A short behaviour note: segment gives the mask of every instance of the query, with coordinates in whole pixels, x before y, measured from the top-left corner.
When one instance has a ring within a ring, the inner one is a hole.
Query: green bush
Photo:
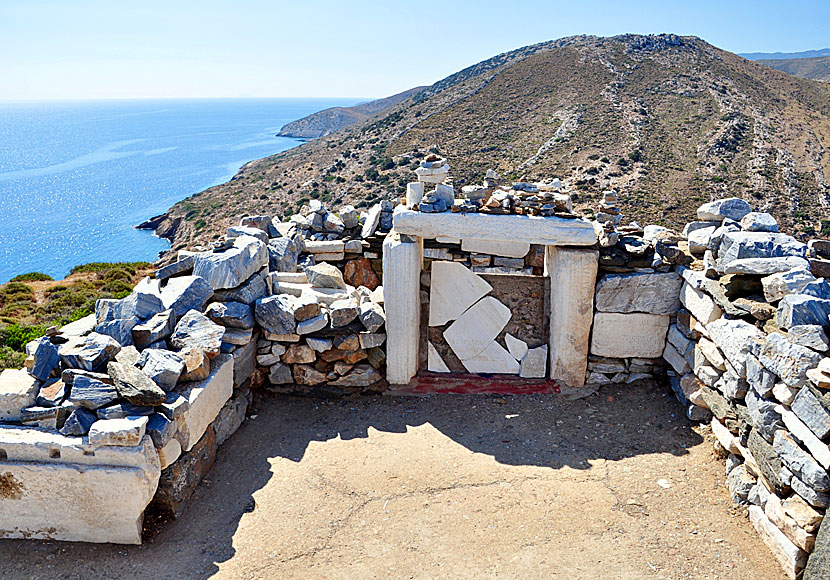
[[[31,272],[29,273],[23,274],[16,276],[9,281],[14,282],[23,282],[46,281],[50,281],[54,279],[50,276],[39,272]]]
[[[0,346],[5,346],[19,352],[23,352],[23,347],[29,342],[44,335],[46,329],[46,325],[36,325],[13,324],[0,328]]]
[[[0,346],[0,371],[7,369],[17,369],[22,368],[26,357],[25,353],[17,352],[6,346]]]
[[[32,288],[26,284],[19,282],[10,282],[0,289],[0,305],[7,305],[19,302],[32,302],[34,299],[34,294]]]
[[[117,262],[113,263],[103,262],[94,262],[73,267],[70,272],[73,274],[86,272],[99,273],[103,273],[114,268],[120,268],[129,272],[134,276],[137,269],[150,268],[153,264],[149,262]]]

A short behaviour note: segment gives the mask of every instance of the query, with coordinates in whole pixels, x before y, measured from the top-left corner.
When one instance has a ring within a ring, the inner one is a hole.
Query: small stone
[[[383,309],[377,304],[373,302],[367,302],[360,305],[359,317],[361,322],[368,332],[377,332],[385,323],[385,315]]]
[[[81,407],[75,409],[67,419],[63,426],[60,430],[61,434],[68,436],[82,436],[87,435],[92,425],[98,420],[95,414],[86,408]]]
[[[727,486],[730,492],[733,502],[739,504],[744,504],[748,503],[748,496],[751,489],[756,483],[756,479],[749,471],[746,465],[742,464],[733,468],[730,472],[727,478]]]
[[[38,406],[49,407],[56,407],[62,404],[68,395],[68,390],[64,382],[60,379],[52,379],[42,385],[37,394],[36,403]]]
[[[546,378],[548,351],[548,346],[544,345],[536,348],[529,349],[521,361],[520,374],[522,378]]]
[[[370,364],[358,364],[348,374],[330,383],[335,386],[352,387],[368,387],[384,378]]]
[[[191,272],[193,268],[194,258],[193,254],[181,258],[177,261],[155,270],[154,277],[158,280],[163,281],[169,278],[190,272]]]
[[[197,276],[184,276],[169,279],[161,291],[161,297],[164,309],[172,310],[178,318],[190,310],[202,311],[208,300],[214,295],[214,291],[204,278]]]
[[[223,326],[242,329],[252,329],[255,321],[252,308],[246,304],[238,302],[215,302],[209,305],[205,313],[212,321]]]
[[[819,439],[825,439],[830,433],[830,394],[825,394],[819,391],[810,385],[805,385],[795,397],[791,406],[792,410],[799,419],[801,419]]]
[[[347,325],[357,318],[359,312],[359,308],[356,302],[350,298],[333,302],[329,307],[329,311],[332,327],[337,328]]]
[[[368,349],[380,347],[386,340],[386,333],[378,333],[362,332],[358,335],[359,339],[360,348],[364,349]]]
[[[288,365],[280,363],[276,363],[269,369],[269,382],[274,385],[290,384],[294,382],[294,380],[291,369]]]
[[[802,449],[789,433],[783,430],[778,430],[775,434],[773,447],[783,462],[801,482],[818,492],[824,492],[830,489],[830,478],[827,473],[810,454]]]
[[[323,352],[332,348],[333,344],[333,340],[324,338],[314,338],[310,337],[306,339],[307,345],[316,352]],[[283,347],[283,353],[285,350]]]
[[[34,364],[28,372],[40,381],[45,381],[57,371],[60,363],[60,357],[58,353],[58,347],[52,343],[49,337],[42,337],[33,341],[26,345],[26,350],[30,355],[34,357]]]
[[[155,413],[150,415],[146,426],[146,432],[151,438],[155,447],[158,448],[164,447],[173,437],[177,430],[177,423],[169,419],[161,413]]]
[[[183,415],[188,411],[190,407],[188,399],[176,392],[169,392],[167,395],[163,404],[158,407],[159,411],[169,419],[174,420]]]
[[[122,402],[97,409],[96,414],[99,419],[106,419],[123,418],[129,416],[148,416],[154,414],[154,407],[150,406],[139,406],[128,403]]]
[[[174,311],[171,309],[156,314],[147,321],[137,325],[132,328],[132,332],[133,340],[138,348],[145,348],[151,344],[167,338],[171,335],[175,328],[176,318]]]
[[[327,327],[329,323],[329,317],[328,313],[324,312],[317,316],[301,322],[297,323],[296,333],[300,335],[309,334],[319,331]]]
[[[378,286],[380,282],[377,275],[372,267],[372,262],[368,259],[364,257],[349,261],[345,264],[343,276],[346,283],[355,287],[363,286],[373,291]]]
[[[295,303],[293,297],[285,294],[280,294],[256,300],[255,315],[256,320],[265,331],[274,334],[291,334],[295,333],[296,327],[296,323],[294,315],[294,307]]]
[[[798,325],[790,328],[787,334],[788,339],[793,343],[821,352],[826,352],[830,347],[830,341],[824,331],[822,326],[816,325]]]
[[[112,445],[121,446],[136,446],[140,444],[145,432],[148,419],[145,415],[141,417],[129,417],[118,419],[97,420],[89,429],[88,440],[91,445],[98,446]]]
[[[806,371],[817,366],[822,358],[819,354],[805,347],[793,344],[782,335],[777,333],[773,333],[768,335],[760,350],[758,357],[761,363],[768,369],[780,377],[784,383],[792,387],[802,386],[807,382]]]
[[[143,372],[137,368],[112,361],[107,365],[108,374],[112,377],[115,389],[119,396],[136,405],[145,405],[154,406],[162,404],[166,397],[165,391],[160,387]],[[72,389],[74,394],[78,379]]]
[[[286,352],[282,355],[282,362],[286,364],[306,364],[313,363],[316,359],[316,354],[310,347],[305,344],[293,344],[287,348]]]
[[[313,386],[327,382],[328,380],[327,376],[313,368],[304,364],[298,364],[293,367],[293,375],[295,384]]]
[[[184,367],[180,376],[179,380],[183,382],[190,382],[204,380],[210,375],[210,359],[204,351],[197,347],[186,347],[176,353],[183,362]]]
[[[176,385],[181,375],[185,368],[185,361],[177,354],[171,351],[155,349],[147,349],[142,352],[137,365],[144,373],[166,392],[172,390]]]
[[[95,372],[105,369],[108,362],[114,359],[121,347],[113,338],[93,332],[85,337],[72,337],[65,343],[60,345],[58,350],[63,367],[69,369],[80,369]]]
[[[70,392],[69,401],[76,407],[84,407],[91,410],[95,410],[101,407],[107,406],[119,398],[119,394],[115,387],[92,378],[84,376],[77,376],[74,380]]]
[[[794,495],[781,502],[782,509],[786,515],[794,520],[799,527],[803,528],[806,532],[811,533],[818,529],[819,525],[822,521],[824,516],[813,508],[798,495]]]
[[[343,276],[339,269],[330,264],[323,262],[306,268],[306,274],[312,287],[315,288],[323,288],[346,289],[346,285],[344,281]]]
[[[169,342],[174,348],[181,349],[188,347],[195,347],[201,349],[210,357],[219,354],[225,329],[221,326],[214,323],[206,316],[195,310],[190,310],[179,321]]]

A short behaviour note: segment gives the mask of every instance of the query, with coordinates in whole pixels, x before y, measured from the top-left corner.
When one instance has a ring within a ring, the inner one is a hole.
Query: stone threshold
[[[437,374],[424,372],[413,378],[408,385],[390,387],[384,394],[395,396],[428,395],[437,394],[509,394],[513,395],[528,394],[560,394],[563,390],[558,382],[548,379],[525,379],[517,376],[503,375],[475,375],[460,373],[443,373]]]

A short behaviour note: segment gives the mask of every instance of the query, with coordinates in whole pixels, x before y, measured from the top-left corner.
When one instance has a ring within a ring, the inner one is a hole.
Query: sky
[[[431,84],[463,68],[507,50],[575,34],[672,33],[698,36],[721,48],[735,52],[792,52],[830,47],[830,1],[688,1],[659,0],[635,2],[576,0],[569,2],[512,0],[508,2],[478,1],[244,0],[222,1],[209,0],[0,0],[0,101],[142,98],[334,97],[384,97],[415,86]]]

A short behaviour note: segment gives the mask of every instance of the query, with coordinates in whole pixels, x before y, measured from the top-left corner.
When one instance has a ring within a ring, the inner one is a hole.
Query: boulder
[[[740,221],[743,217],[751,212],[751,208],[747,202],[739,198],[728,198],[720,199],[704,204],[697,209],[697,218],[702,221],[714,221],[721,222],[727,218]]]
[[[225,237],[227,241],[242,236],[250,236],[258,239],[267,245],[269,237],[267,232],[259,228],[239,225],[241,226],[232,226],[227,229]]]
[[[736,260],[791,257],[806,258],[806,245],[785,234],[762,232],[746,232],[741,231],[724,233],[718,252],[718,261],[719,269],[723,269],[732,262]]]
[[[122,446],[136,446],[140,444],[144,436],[148,419],[145,415],[140,417],[128,417],[117,419],[98,420],[89,428],[88,439],[90,445],[99,446],[111,445]]]
[[[119,393],[113,385],[105,383],[96,379],[81,375],[74,378],[70,392],[69,401],[76,407],[84,407],[88,409],[93,410],[109,405],[119,398]]]
[[[269,267],[272,272],[296,272],[297,268],[297,262],[301,249],[299,245],[292,238],[284,237],[270,240],[267,247],[269,259]]]
[[[342,274],[338,268],[330,264],[324,262],[304,269],[310,283],[313,288],[323,288],[346,289],[346,285]]]
[[[243,236],[233,239],[233,245],[228,249],[207,254],[200,254],[195,257],[194,268],[194,275],[203,277],[214,290],[232,288],[239,286],[247,280],[269,262],[269,255],[266,244],[254,237],[248,236]]]
[[[790,328],[787,335],[789,340],[795,344],[806,347],[819,352],[826,352],[830,347],[830,342],[821,325],[797,325]]]
[[[776,257],[772,258],[755,258],[737,259],[730,262],[724,266],[718,265],[718,272],[724,274],[739,274],[759,276],[764,276],[793,269],[802,269],[809,264],[806,259],[798,257]]]
[[[203,277],[190,275],[169,279],[161,292],[164,309],[171,309],[178,318],[191,310],[202,311],[207,301],[213,296],[214,290]]]
[[[27,344],[26,349],[27,353],[34,358],[34,362],[29,372],[32,376],[41,381],[45,381],[57,371],[60,364],[60,357],[58,353],[58,346],[52,343],[49,337],[42,337]]]
[[[171,308],[155,315],[145,322],[137,325],[132,328],[132,338],[138,348],[145,348],[152,344],[165,339],[169,337],[174,330],[176,321],[176,314]]]
[[[776,321],[779,327],[785,329],[802,325],[815,325],[824,326],[830,322],[830,300],[821,299],[799,294],[788,294],[781,299],[776,314]]]
[[[823,299],[830,299],[830,284],[823,278],[808,283],[801,288],[798,293]]]
[[[789,294],[798,294],[808,283],[816,281],[816,279],[807,268],[790,270],[770,275],[761,279],[765,299],[769,302],[775,302]]]
[[[192,271],[194,262],[194,255],[183,256],[177,261],[155,270],[154,277],[158,280],[163,281],[175,276],[182,275]]]
[[[117,355],[122,347],[111,337],[94,332],[84,337],[72,337],[65,343],[59,346],[58,350],[63,368],[74,369],[80,369],[94,372],[98,372],[106,368],[107,363]]]
[[[256,321],[266,332],[278,335],[285,335],[295,333],[296,327],[296,321],[294,316],[295,302],[294,297],[284,294],[279,294],[257,300],[254,311]]]
[[[754,232],[778,232],[778,224],[776,219],[771,214],[764,212],[750,212],[740,219],[741,228],[743,231]]]
[[[249,305],[253,305],[255,301],[267,295],[268,293],[268,285],[266,281],[267,275],[267,269],[263,269],[252,276],[246,281],[236,288],[217,290],[213,296],[214,300],[220,302],[238,302]]]
[[[377,304],[373,302],[366,302],[360,305],[359,316],[361,322],[368,332],[376,332],[384,325],[386,320],[383,309]]]
[[[164,403],[166,396],[166,392],[138,368],[111,361],[107,366],[108,373],[113,379],[115,389],[120,397],[136,405],[142,405],[155,406]],[[76,385],[72,386],[73,394],[78,383],[76,378]]]
[[[252,329],[255,321],[252,307],[246,304],[238,302],[214,302],[209,305],[205,313],[212,321],[223,326],[244,329]]]
[[[663,353],[666,342],[666,336],[670,320],[668,315],[633,313],[628,314],[597,312],[594,317],[593,331],[591,341],[591,354],[598,356],[617,358],[637,357],[642,358],[659,358]]]
[[[185,368],[185,362],[178,354],[167,350],[151,349],[147,349],[142,352],[137,364],[140,369],[161,388],[166,392],[172,390],[175,386]]]
[[[5,369],[0,374],[0,420],[11,420],[15,421],[20,419],[20,413],[23,408],[35,405],[41,382],[23,369]]]
[[[376,289],[380,283],[379,279],[372,266],[371,262],[368,258],[362,257],[357,259],[348,261],[345,265],[343,274],[345,283],[355,287],[363,286],[371,290]]]
[[[204,315],[194,309],[186,313],[179,321],[170,339],[170,343],[174,348],[183,349],[187,347],[196,347],[203,351],[211,358],[219,354],[225,329],[221,326],[214,323]]]
[[[39,390],[36,400],[37,405],[45,407],[55,407],[61,405],[68,395],[68,390],[66,384],[60,379],[51,379],[42,385]]]
[[[780,377],[783,382],[792,387],[799,387],[804,385],[807,381],[806,371],[816,367],[821,359],[821,355],[805,347],[793,344],[783,335],[776,333],[769,334],[762,344],[757,357],[765,367]]]
[[[602,278],[597,285],[595,300],[595,306],[598,311],[603,312],[627,313],[638,312],[653,314],[672,314],[678,311],[681,305],[678,298],[683,281],[677,273],[673,272],[666,273],[607,275]]]
[[[109,336],[116,340],[122,346],[127,346],[133,344],[132,330],[139,321],[135,318],[129,318],[127,319],[115,319],[96,325],[95,332],[100,334]]]

